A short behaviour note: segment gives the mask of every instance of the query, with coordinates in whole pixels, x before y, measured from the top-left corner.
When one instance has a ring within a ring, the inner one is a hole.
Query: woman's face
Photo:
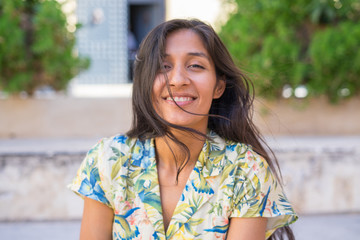
[[[204,114],[208,114],[213,99],[221,97],[225,87],[225,81],[221,80],[217,80],[214,64],[201,39],[194,31],[187,29],[183,29],[173,32],[167,36],[165,50],[165,57],[163,60],[163,70],[160,70],[155,79],[152,91],[152,97],[153,105],[157,113],[165,120],[173,124],[192,128],[205,133],[207,126],[208,116],[197,116],[189,113]],[[164,72],[166,73],[171,92],[174,98],[174,101],[170,95],[166,83]],[[175,102],[182,108],[190,113],[185,112],[176,105]]]

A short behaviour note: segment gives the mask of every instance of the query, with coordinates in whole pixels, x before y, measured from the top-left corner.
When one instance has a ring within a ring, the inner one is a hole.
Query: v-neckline
[[[168,222],[166,226],[165,221],[164,211],[163,200],[163,194],[161,189],[162,187],[160,184],[159,168],[157,167],[156,166],[157,176],[157,181],[159,184],[159,191],[161,210],[162,210],[161,214],[163,219],[163,223],[164,227],[165,235],[167,235],[167,231],[172,221],[174,214],[180,203],[182,198],[182,196],[184,196],[186,188],[189,188],[190,182],[193,177],[192,175],[194,174],[194,169],[197,164],[198,158],[188,175],[186,181],[181,190],[180,194],[176,194],[178,195],[176,202],[175,207],[174,207]]]
[[[202,146],[199,154],[186,180],[184,187],[183,187],[179,196],[176,201],[175,207],[174,208],[169,219],[167,226],[165,224],[164,210],[162,202],[162,196],[161,191],[160,180],[158,164],[158,158],[156,148],[156,141],[154,137],[151,141],[151,146],[152,146],[155,153],[154,157],[156,174],[157,179],[156,180],[159,186],[158,191],[158,195],[160,199],[161,213],[164,232],[166,237],[169,235],[168,230],[171,225],[175,220],[173,219],[176,215],[178,211],[177,210],[182,201],[180,200],[184,199],[184,197],[186,194],[186,190],[187,188],[188,190],[191,185],[191,180],[195,177],[194,174],[196,174],[195,169],[200,164],[199,159],[200,159],[200,155],[204,156],[204,148],[207,144],[207,140],[205,140]]]
[[[183,190],[172,214],[167,230],[164,229],[164,218],[163,218],[160,192],[159,179],[155,156],[155,151],[154,138],[142,142],[138,142],[133,148],[132,153],[138,157],[142,155],[141,160],[137,161],[131,170],[133,178],[135,192],[144,205],[148,218],[152,224],[156,232],[161,235],[164,235],[166,239],[169,239],[177,233],[184,225],[188,228],[187,223],[198,210],[200,208],[214,195],[214,191],[206,178],[211,176],[212,174],[209,175],[207,167],[207,162],[212,161],[208,153],[209,149],[209,142],[206,140],[194,167],[187,180]],[[147,153],[143,156],[142,152]]]

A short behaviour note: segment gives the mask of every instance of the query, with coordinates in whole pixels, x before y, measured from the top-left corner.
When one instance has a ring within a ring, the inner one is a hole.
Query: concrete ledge
[[[50,99],[20,99],[16,98],[0,99],[0,139],[19,138],[46,138],[94,138],[110,135],[117,132],[124,132],[130,128],[132,114],[131,99],[127,97],[121,98],[72,98],[63,96]],[[255,102],[255,109],[254,120],[262,133],[270,135],[342,135],[360,135],[359,112],[360,98],[354,98],[335,105],[328,104],[327,99],[264,101],[258,98]]]
[[[49,220],[68,220],[81,218],[83,201],[65,187],[72,180],[86,152],[97,140],[64,140],[22,140],[0,141],[0,221]],[[359,172],[360,166],[360,136],[351,137],[333,137],[329,138],[319,137],[280,137],[268,140],[279,160],[282,170],[286,193],[297,211],[302,214],[360,212],[360,176]]]
[[[0,100],[0,139],[12,139],[16,138],[21,139],[27,139],[41,138],[45,139],[58,138],[68,139],[81,138],[97,138],[110,135],[117,132],[124,132],[130,128],[132,114],[130,98],[80,98],[58,97],[51,99],[12,99]]]
[[[29,154],[52,155],[62,153],[71,154],[79,152],[85,153],[94,145],[101,139],[99,138],[75,139],[62,139],[56,138],[58,139],[0,139],[0,155],[24,155]]]

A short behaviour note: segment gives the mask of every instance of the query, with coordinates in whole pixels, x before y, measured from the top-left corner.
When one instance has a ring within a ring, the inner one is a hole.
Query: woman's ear
[[[218,79],[217,82],[214,92],[213,99],[217,99],[221,97],[225,90],[226,86],[226,84],[225,77],[222,77]]]

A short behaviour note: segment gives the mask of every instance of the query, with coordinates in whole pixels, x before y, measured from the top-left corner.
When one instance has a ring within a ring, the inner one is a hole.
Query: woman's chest
[[[184,188],[184,193],[180,193],[179,200],[170,195],[179,194],[178,190],[165,190],[161,198],[162,211],[157,212],[155,208],[151,207],[152,201],[144,201],[140,195],[136,195],[135,199],[125,208],[129,210],[117,212],[121,216],[115,219],[114,226],[114,239],[122,239],[128,237],[141,237],[145,239],[224,239],[229,225],[230,205],[230,201],[226,198],[224,194],[219,195],[216,191],[212,197],[205,198],[201,196],[197,196],[190,189],[186,190]]]
[[[160,186],[160,195],[162,211],[163,218],[165,230],[166,231],[173,215],[175,209],[181,197],[184,187],[178,186]]]
[[[158,173],[160,196],[162,211],[164,226],[166,231],[170,222],[174,212],[182,196],[186,190],[185,188],[188,183],[191,172],[190,170],[185,169],[177,179],[172,175],[167,174],[159,170]]]
[[[186,236],[192,239],[212,239],[213,235],[225,236],[228,225],[228,218],[232,207],[232,203],[231,199],[233,187],[230,182],[221,180],[221,175],[210,177],[204,177],[199,169],[195,168],[185,182],[180,179],[178,183],[175,187],[174,181],[170,182],[155,171],[142,171],[134,177],[129,176],[126,181],[123,181],[115,191],[115,211],[117,218],[114,223],[114,230],[119,236],[140,235],[146,238],[145,236],[159,236],[159,239],[163,239],[161,236],[171,239],[181,239]]]

